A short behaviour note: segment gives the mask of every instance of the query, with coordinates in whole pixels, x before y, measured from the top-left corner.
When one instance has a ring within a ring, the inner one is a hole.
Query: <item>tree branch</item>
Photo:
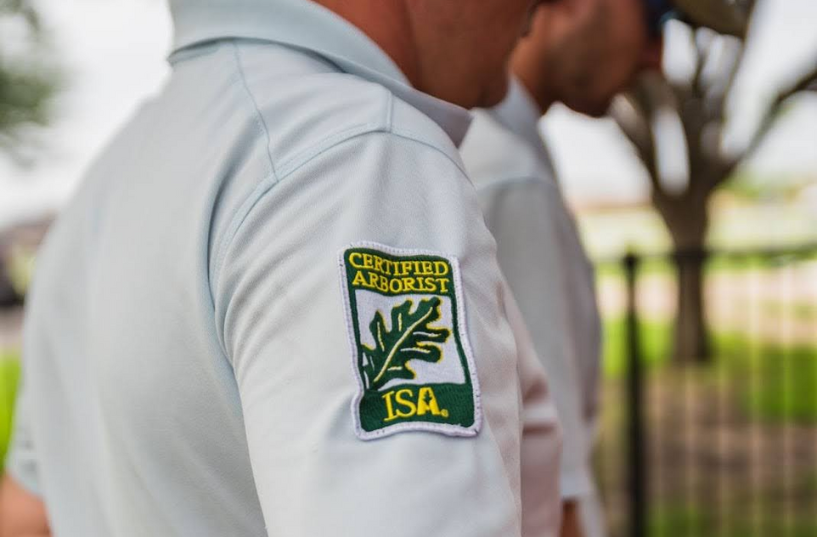
[[[656,75],[645,75],[639,79],[629,92],[623,95],[623,101],[618,101],[612,110],[611,114],[621,130],[632,144],[647,172],[653,191],[654,198],[658,201],[666,200],[669,196],[662,185],[656,151],[656,134],[653,128],[653,123],[658,112],[664,107],[671,106],[673,101],[668,97],[669,90],[668,84],[664,78]]]
[[[750,142],[742,152],[730,162],[729,172],[733,171],[741,161],[754,154],[766,138],[776,123],[785,104],[794,96],[805,91],[817,91],[817,61],[814,66],[791,85],[779,93],[767,110],[758,128]]]

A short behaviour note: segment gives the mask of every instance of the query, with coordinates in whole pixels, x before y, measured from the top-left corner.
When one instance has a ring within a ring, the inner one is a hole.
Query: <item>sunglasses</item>
[[[677,10],[672,0],[644,0],[645,7],[646,23],[649,35],[654,38],[660,37],[663,33],[665,24],[670,20],[679,18],[680,14]]]

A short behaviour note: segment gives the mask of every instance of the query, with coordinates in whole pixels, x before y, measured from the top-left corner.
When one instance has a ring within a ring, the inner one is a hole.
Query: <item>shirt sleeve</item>
[[[544,365],[563,432],[563,454],[561,460],[561,492],[563,498],[576,498],[592,493],[593,486],[589,464],[590,448],[589,430],[584,413],[584,393],[580,369],[581,361],[573,338],[581,327],[570,326],[569,302],[576,299],[567,280],[569,256],[561,239],[563,233],[559,226],[568,225],[560,194],[555,186],[538,179],[522,179],[500,183],[479,192],[487,224],[497,241],[499,264],[506,278],[529,330],[535,350]]]
[[[560,456],[563,447],[561,442],[554,442],[551,428],[554,421],[558,421],[556,410],[550,399],[550,386],[520,310],[507,284],[504,302],[506,314],[514,332],[518,350],[520,375],[522,382],[523,413],[521,454],[523,513],[523,537],[560,535],[562,508],[560,485],[560,468],[552,462]],[[547,528],[558,528],[554,532]]]
[[[28,393],[22,381],[16,399],[11,440],[5,463],[5,471],[14,478],[17,483],[30,493],[37,496],[41,496],[37,461],[33,436],[30,426],[30,403]]]
[[[522,502],[520,457],[523,408],[515,336],[504,313],[502,283],[491,238],[483,224],[476,194],[456,162],[436,148],[388,133],[371,133],[342,143],[322,153],[262,194],[242,221],[223,253],[224,263],[214,275],[214,298],[224,349],[232,363],[240,395],[254,477],[269,534],[296,537],[335,535],[414,537],[421,535],[492,537],[521,535]],[[478,377],[481,426],[475,436],[456,436],[426,431],[406,431],[367,441],[356,436],[353,407],[359,387],[347,324],[337,253],[360,241],[447,255],[459,262],[463,302],[460,306]],[[558,427],[554,419],[541,425],[543,440],[558,446]],[[543,477],[558,464],[556,456],[545,454]],[[556,534],[557,527],[540,528],[542,535]]]

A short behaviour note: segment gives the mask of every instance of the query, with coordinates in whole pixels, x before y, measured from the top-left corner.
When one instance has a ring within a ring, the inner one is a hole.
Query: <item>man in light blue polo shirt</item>
[[[465,108],[495,104],[505,95],[507,59],[535,1],[483,0],[469,4],[431,0],[289,0],[171,0],[176,30],[171,79],[160,95],[144,105],[93,166],[78,193],[51,230],[40,253],[26,318],[23,380],[2,503],[6,535],[50,532],[64,537],[123,536],[416,536],[477,537],[554,536],[559,526],[558,478],[559,429],[541,366],[499,270],[493,238],[484,226],[476,195],[456,150],[471,120]]]
[[[604,115],[615,95],[629,86],[640,72],[661,67],[661,27],[667,19],[681,14],[726,33],[742,33],[745,22],[731,4],[718,0],[554,0],[539,7],[529,36],[523,38],[513,56],[514,81],[506,99],[493,110],[478,112],[462,147],[463,159],[479,193],[487,224],[497,241],[499,262],[530,329],[538,355],[544,362],[563,429],[564,447],[561,462],[561,491],[564,501],[565,535],[603,536],[605,532],[590,465],[597,409],[600,347],[600,325],[595,298],[592,268],[582,247],[573,219],[563,200],[550,155],[539,134],[538,121],[554,102],[561,102],[579,112],[594,116]],[[593,158],[593,148],[587,147],[587,158]]]

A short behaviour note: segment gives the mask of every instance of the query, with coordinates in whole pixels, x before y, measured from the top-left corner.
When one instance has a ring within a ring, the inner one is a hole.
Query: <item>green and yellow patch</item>
[[[472,436],[478,433],[481,419],[478,383],[466,334],[459,270],[456,258],[437,253],[397,249],[373,243],[361,243],[350,246],[341,253],[340,260],[343,291],[346,304],[347,325],[359,390],[353,404],[356,433],[361,439],[372,439],[403,431],[415,430],[430,431],[456,436]]]

